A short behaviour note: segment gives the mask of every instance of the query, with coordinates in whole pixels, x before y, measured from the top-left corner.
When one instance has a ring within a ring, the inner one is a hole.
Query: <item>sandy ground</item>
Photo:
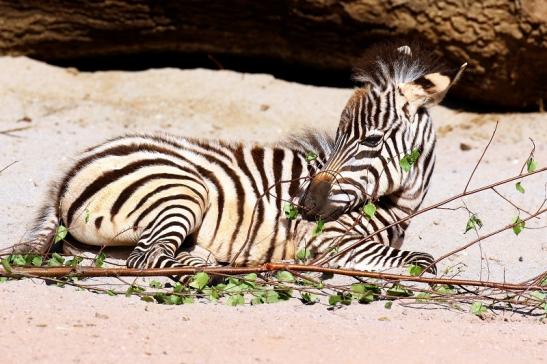
[[[504,312],[489,312],[485,321],[465,312],[434,307],[410,308],[396,303],[387,311],[380,302],[369,305],[354,305],[331,311],[324,305],[305,306],[296,300],[274,305],[231,307],[209,303],[180,306],[168,306],[146,303],[134,298],[104,296],[30,281],[0,283],[0,340],[3,360],[8,363],[45,362],[170,362],[174,363],[299,361],[304,362],[449,362],[520,363],[544,362],[547,351],[547,327],[539,318]],[[268,75],[250,75],[224,71],[162,69],[142,72],[113,72],[79,73],[75,70],[57,68],[24,58],[0,58],[0,131],[17,128],[27,128],[0,136],[0,169],[17,160],[16,164],[0,173],[0,250],[22,238],[49,180],[82,148],[125,132],[166,132],[192,136],[271,142],[306,126],[335,130],[340,112],[352,90],[304,86],[277,80]],[[474,114],[438,107],[432,110],[438,133],[437,166],[425,206],[461,192],[494,127],[500,120],[497,136],[470,185],[472,189],[517,174],[528,154],[531,136],[536,141],[536,158],[542,166],[547,160],[547,114]],[[517,237],[510,230],[446,260],[440,269],[459,264],[462,277],[519,282],[545,271],[547,264],[547,230],[527,229]],[[463,235],[467,212],[437,210],[419,217],[411,224],[404,247],[439,256],[473,239],[471,234]],[[511,222],[516,209],[490,191],[464,199],[468,207],[480,215],[487,233]],[[544,199],[547,177],[543,173],[522,181],[527,193],[518,193],[511,182],[498,190],[526,210],[535,210]],[[529,227],[547,226],[546,216],[529,223]]]

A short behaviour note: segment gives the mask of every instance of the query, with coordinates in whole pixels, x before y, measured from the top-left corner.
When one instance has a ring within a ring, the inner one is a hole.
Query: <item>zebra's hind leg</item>
[[[152,220],[143,230],[137,244],[127,259],[126,265],[131,268],[157,268],[172,267],[195,266],[202,266],[198,260],[178,260],[176,256],[186,237],[194,231],[195,227],[201,223],[201,211],[199,204],[195,203],[192,198],[192,204],[180,204],[168,206],[156,214]]]
[[[333,265],[351,269],[364,270],[372,270],[376,271],[390,268],[405,267],[412,265],[416,265],[424,269],[428,268],[429,273],[436,274],[437,270],[434,264],[435,259],[428,253],[410,251],[393,248],[375,241],[367,241],[358,247],[331,261]],[[362,235],[360,238],[356,237],[349,238],[349,240],[343,242],[342,248],[362,239]]]

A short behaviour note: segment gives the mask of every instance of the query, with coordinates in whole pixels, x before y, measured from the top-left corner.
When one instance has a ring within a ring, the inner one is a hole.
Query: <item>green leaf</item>
[[[172,305],[179,305],[183,304],[183,297],[179,295],[172,294],[167,296],[167,300],[166,303]]]
[[[525,221],[524,221],[517,216],[513,221],[513,231],[517,236],[521,233],[525,226]]]
[[[283,208],[284,213],[287,219],[292,220],[294,220],[298,215],[298,210],[295,205],[294,205],[291,203],[285,203],[284,207]]]
[[[251,305],[256,305],[263,304],[264,302],[263,297],[255,297],[251,299]]]
[[[156,289],[160,289],[163,288],[163,284],[159,281],[155,280],[153,280],[149,282],[149,286],[152,288]]]
[[[116,293],[112,290],[107,290],[106,293],[107,295],[112,296],[116,296]]]
[[[296,259],[300,261],[305,262],[309,259],[311,258],[311,253],[310,249],[304,248],[298,251],[296,255]]]
[[[309,162],[316,160],[318,157],[318,156],[315,152],[311,151],[308,151],[305,156],[306,161]]]
[[[534,157],[530,157],[527,161],[527,172],[530,173],[534,172],[535,171],[537,167],[537,162],[532,158]]]
[[[470,312],[475,315],[480,316],[485,313],[487,312],[487,308],[484,306],[482,302],[475,302],[471,305],[470,310]]]
[[[400,165],[403,170],[403,171],[408,172],[410,171],[412,165],[414,165],[418,159],[420,155],[420,151],[417,149],[413,149],[411,153],[404,155],[402,159],[399,162]]]
[[[413,295],[412,291],[400,285],[396,284],[395,285],[387,290],[387,294],[390,296],[403,297],[409,297]]]
[[[466,226],[464,234],[471,230],[477,230],[483,227],[483,224],[476,214],[471,214],[468,220]]]
[[[4,283],[8,281],[8,278],[6,277],[0,276],[0,283]]]
[[[371,202],[368,202],[367,204],[363,206],[362,210],[366,219],[369,220],[373,218],[377,210],[376,206]]]
[[[181,293],[183,291],[184,287],[180,282],[177,282],[173,288],[173,292],[176,293]]]
[[[194,277],[193,281],[189,284],[189,286],[198,290],[201,290],[208,284],[209,280],[209,276],[207,273],[203,272],[198,272]]]
[[[416,277],[420,275],[423,271],[423,268],[417,265],[413,265],[415,264],[409,266],[408,271],[410,275]]]
[[[190,296],[186,296],[182,298],[182,303],[185,304],[193,304],[194,302],[194,297]]]
[[[387,301],[384,306],[386,309],[391,309],[393,302],[391,301]]]
[[[54,242],[56,243],[64,239],[65,239],[66,235],[67,235],[68,231],[66,227],[62,225],[59,225],[56,230]]]
[[[286,271],[278,271],[276,275],[276,278],[281,282],[287,282],[291,283],[295,281],[294,277],[290,272]]]
[[[11,273],[12,272],[12,268],[9,262],[9,259],[7,258],[5,258],[0,261],[0,262],[3,267],[3,268],[7,273]]]
[[[64,263],[65,259],[57,253],[53,253],[51,258],[48,260],[47,265],[55,267],[56,266],[62,266]]]
[[[357,295],[357,299],[359,303],[363,304],[367,304],[372,302],[376,299],[376,295],[373,292],[369,291],[365,291],[364,293]]]
[[[435,288],[435,292],[440,293],[438,294],[448,295],[453,294],[455,293],[454,288],[453,286],[449,285],[441,285]]]
[[[142,296],[141,299],[143,301],[152,303],[154,302],[154,298],[152,296],[144,295],[146,296]]]
[[[65,266],[77,267],[83,260],[83,258],[81,257],[75,257],[69,260],[65,263]]]
[[[328,303],[333,306],[342,301],[342,297],[340,295],[336,294],[334,295],[330,295],[328,299]]]
[[[255,273],[251,273],[247,274],[243,277],[245,281],[255,282],[257,279],[257,274]]]
[[[280,296],[278,292],[271,290],[267,290],[269,291],[266,291],[263,297],[264,297],[264,301],[269,304],[279,302],[280,298]]]
[[[329,304],[330,305],[334,306],[339,303],[343,304],[344,305],[350,305],[352,300],[352,298],[351,294],[338,293],[334,295],[330,295],[328,300]]]
[[[90,211],[87,209],[85,209],[84,214],[84,222],[87,224],[89,222],[90,216]]]
[[[546,299],[547,295],[545,293],[538,291],[534,291],[530,293],[530,297],[531,296],[538,300],[543,301]]]
[[[522,187],[521,182],[517,182],[515,185],[516,190],[521,193],[525,193],[525,189]]]
[[[318,300],[317,296],[314,294],[307,292],[301,292],[301,299],[303,303],[307,305],[311,305],[315,304]]]
[[[11,255],[10,258],[12,264],[18,266],[22,266],[26,265],[26,259],[21,255]]]
[[[95,266],[98,267],[103,267],[105,259],[106,259],[106,255],[104,252],[100,252],[96,257],[94,261]]]
[[[236,294],[229,297],[226,302],[226,305],[233,306],[243,305],[245,302],[243,295],[239,294]]]
[[[419,302],[426,302],[431,298],[431,294],[424,292],[422,292],[416,295],[416,301]]]
[[[43,262],[43,258],[40,256],[36,256],[32,258],[31,263],[34,266],[39,267],[41,266]]]
[[[323,232],[325,223],[321,218],[316,222],[316,224],[314,227],[312,232],[313,236],[317,236]]]

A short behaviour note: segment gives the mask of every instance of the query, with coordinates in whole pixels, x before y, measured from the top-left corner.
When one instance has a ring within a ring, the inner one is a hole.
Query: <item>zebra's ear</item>
[[[427,74],[413,81],[400,84],[399,88],[409,103],[416,109],[420,107],[428,107],[440,103],[450,88],[460,77],[467,65],[465,62],[456,72],[448,73],[444,73],[438,72]]]

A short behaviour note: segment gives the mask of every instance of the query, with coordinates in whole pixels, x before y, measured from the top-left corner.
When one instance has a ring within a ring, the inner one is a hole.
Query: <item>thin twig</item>
[[[496,133],[498,127],[499,121],[496,121],[496,124],[493,132],[492,133],[489,141],[485,147],[471,174],[467,182],[463,192],[465,193],[466,192],[473,177],[480,164],[490,145]]]

